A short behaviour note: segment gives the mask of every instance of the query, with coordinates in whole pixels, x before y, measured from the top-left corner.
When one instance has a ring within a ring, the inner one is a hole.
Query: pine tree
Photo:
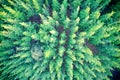
[[[120,49],[118,45],[120,41],[119,35],[120,29],[120,20],[115,20],[118,12],[114,10],[108,13],[103,12],[107,4],[109,4],[110,0],[7,0],[5,1],[1,0],[0,17],[1,21],[0,22],[0,73],[0,79],[3,80],[7,79],[10,80],[17,80],[15,79],[24,80],[89,80],[109,80],[109,76],[112,76],[111,71],[114,68],[120,68]]]

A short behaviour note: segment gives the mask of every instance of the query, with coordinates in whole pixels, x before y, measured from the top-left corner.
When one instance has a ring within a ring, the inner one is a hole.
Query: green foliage
[[[111,0],[5,0],[7,1],[1,0],[0,2],[2,7],[0,9],[0,39],[0,79],[3,80],[7,79],[10,80],[40,80],[89,80],[109,80],[108,76],[112,76],[111,71],[114,68],[120,68],[120,50],[118,46],[120,43],[120,20],[116,17],[120,16],[118,15],[119,11],[114,8],[111,12],[107,13],[101,13],[106,6]]]

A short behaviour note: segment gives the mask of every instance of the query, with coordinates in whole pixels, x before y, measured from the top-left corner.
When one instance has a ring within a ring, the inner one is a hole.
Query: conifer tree
[[[120,48],[118,45],[120,41],[120,35],[119,37],[120,27],[120,19],[115,20],[116,18],[116,11],[114,10],[108,13],[103,12],[105,7],[109,4],[110,0],[5,0],[7,1],[1,0],[0,17],[1,21],[0,22],[0,73],[0,79],[3,80],[7,79],[10,80],[18,80],[16,79],[23,80],[109,80],[109,76],[112,76],[111,71],[115,68],[120,68]]]

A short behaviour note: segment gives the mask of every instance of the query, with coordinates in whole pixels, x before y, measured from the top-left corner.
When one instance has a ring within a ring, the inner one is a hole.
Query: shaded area
[[[41,17],[38,15],[34,15],[30,17],[28,21],[34,22],[37,23],[42,23]]]
[[[91,44],[88,40],[85,40],[85,46],[86,46],[91,50],[93,54],[97,54],[98,52],[98,51],[95,45]]]
[[[111,80],[120,80],[120,70],[116,69],[115,68],[112,72],[111,70],[113,77],[110,77]]]

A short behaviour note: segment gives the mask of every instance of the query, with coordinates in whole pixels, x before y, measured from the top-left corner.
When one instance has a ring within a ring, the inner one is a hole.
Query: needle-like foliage
[[[16,79],[23,80],[109,80],[109,76],[112,76],[111,71],[114,68],[120,68],[120,50],[118,46],[120,39],[120,19],[115,20],[115,14],[117,15],[115,10],[108,13],[103,12],[105,7],[111,0],[5,0],[7,1],[1,0],[0,17],[0,56],[0,80],[18,80]]]

